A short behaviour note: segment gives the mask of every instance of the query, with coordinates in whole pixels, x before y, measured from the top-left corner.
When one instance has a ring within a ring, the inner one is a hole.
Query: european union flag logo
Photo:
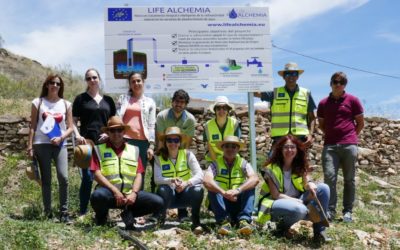
[[[132,21],[132,8],[108,8],[108,21]]]
[[[168,164],[164,164],[163,166],[162,164],[162,169],[163,171],[170,170],[170,165]]]
[[[228,170],[226,169],[221,169],[221,175],[228,175]]]
[[[112,156],[113,155],[109,152],[105,152],[107,153],[104,153],[104,158],[111,158]]]
[[[218,140],[219,138],[219,134],[213,134],[212,137],[213,140]]]

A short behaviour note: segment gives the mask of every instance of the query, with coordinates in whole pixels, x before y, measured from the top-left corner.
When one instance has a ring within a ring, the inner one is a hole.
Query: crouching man
[[[230,234],[233,226],[237,225],[239,228],[238,233],[245,235],[250,235],[253,231],[251,215],[253,210],[255,194],[255,188],[259,181],[256,174],[249,163],[238,155],[239,150],[244,146],[236,136],[226,136],[223,141],[217,142],[217,148],[223,152],[223,155],[218,157],[209,167],[205,174],[204,181],[204,185],[208,190],[208,196],[211,208],[214,213],[216,221],[220,226],[218,233],[224,235]]]
[[[114,116],[109,119],[106,127],[102,127],[102,131],[108,134],[109,138],[108,142],[96,146],[95,149],[96,154],[94,154],[91,161],[90,170],[94,173],[94,177],[98,185],[91,197],[91,204],[95,212],[96,225],[103,225],[107,222],[108,210],[111,208],[116,208],[123,209],[121,216],[126,226],[126,229],[134,229],[134,218],[153,213],[157,213],[163,206],[163,202],[162,198],[154,194],[140,190],[142,181],[142,174],[144,171],[139,155],[139,149],[135,146],[125,143],[123,136],[128,127],[122,121],[119,117]]]

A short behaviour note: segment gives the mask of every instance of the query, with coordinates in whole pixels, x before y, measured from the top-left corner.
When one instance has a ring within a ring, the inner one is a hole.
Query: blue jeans
[[[147,156],[147,151],[150,145],[150,143],[146,140],[128,139],[126,139],[127,143],[131,145],[137,146],[139,150],[139,156],[141,159],[142,164],[145,171],[145,172],[142,173],[143,182],[142,180],[141,190],[143,190],[144,189],[145,177],[146,168],[148,159]]]
[[[157,195],[143,191],[139,191],[136,200],[134,204],[127,207],[130,211],[132,213],[133,217],[137,217],[153,213],[158,213],[162,208],[164,204],[163,199]],[[116,204],[115,198],[111,190],[105,187],[99,187],[94,190],[91,196],[91,204],[96,214],[96,220],[105,220],[107,217],[109,209],[116,208],[123,209],[126,207],[117,207]]]
[[[87,210],[90,198],[92,187],[93,179],[93,175],[89,169],[89,168],[85,169],[80,169],[81,177],[81,183],[79,191],[80,209],[80,214],[82,215],[87,213]]]
[[[236,202],[229,201],[222,196],[222,194],[211,192],[209,190],[208,195],[209,199],[211,208],[214,213],[216,222],[220,223],[227,219],[228,215],[230,219],[231,223],[235,224],[241,220],[247,220],[250,224],[252,220],[251,217],[254,205],[255,193],[255,188],[250,190],[244,191],[238,195],[238,198]]]
[[[192,207],[192,224],[200,224],[200,209],[203,198],[204,191],[202,187],[198,186],[189,187],[184,190],[180,193],[178,193],[168,185],[160,185],[157,190],[157,194],[163,198],[164,202],[164,207],[160,212],[161,216],[165,218],[166,214],[166,210],[169,208],[181,208]]]
[[[308,219],[307,217],[308,213],[308,209],[306,206],[309,202],[313,202],[308,199],[311,192],[307,191],[299,198],[304,201],[301,203],[294,200],[288,199],[279,199],[274,201],[271,210],[271,221],[278,222],[280,227],[285,230],[295,223],[300,220]],[[327,211],[329,199],[329,194],[330,194],[328,185],[320,182],[317,186],[317,197],[321,204],[325,212]],[[313,224],[314,232],[320,232],[326,228],[319,223]]]
[[[355,172],[356,170],[355,165],[357,158],[358,149],[357,145],[325,145],[322,154],[322,163],[324,174],[324,181],[330,188],[330,193],[329,210],[333,215],[336,214],[337,194],[336,187],[338,171],[341,166],[344,180],[343,201],[343,213],[352,212],[353,206],[355,199]]]

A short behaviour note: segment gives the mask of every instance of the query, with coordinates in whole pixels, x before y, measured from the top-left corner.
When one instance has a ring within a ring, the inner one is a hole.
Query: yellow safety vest
[[[133,185],[134,180],[136,176],[138,166],[139,152],[138,148],[136,146],[125,144],[125,147],[120,157],[117,155],[111,147],[107,147],[106,144],[101,144],[96,146],[99,154],[98,156],[102,175],[112,184],[119,189],[122,193],[127,194],[131,193]]]
[[[268,184],[264,182],[261,188],[260,195],[261,197],[259,201],[259,210],[258,215],[257,222],[263,224],[271,219],[271,211],[272,205],[274,201],[271,196],[270,191]],[[266,170],[280,193],[284,193],[284,179],[282,170],[276,163],[268,165]],[[292,174],[291,179],[292,183],[296,189],[302,193],[304,192],[303,180],[302,176],[296,174]]]
[[[158,156],[160,162],[160,166],[162,171],[162,175],[163,177],[172,178],[178,177],[185,181],[188,181],[191,177],[191,173],[190,169],[188,165],[188,161],[187,157],[188,151],[184,149],[180,149],[178,152],[178,156],[176,162],[176,164],[173,164],[171,160],[168,157],[168,160],[163,160],[162,156]]]
[[[247,163],[247,161],[242,158],[238,155],[237,154],[234,165],[231,170],[226,166],[223,156],[219,156],[215,162],[217,169],[217,175],[215,176],[215,180],[219,185],[220,187],[226,191],[231,189],[235,189],[239,187],[245,182],[246,178],[242,170],[242,166],[243,168]]]
[[[225,127],[224,134],[222,135],[216,121],[216,118],[211,120],[206,123],[205,127],[205,131],[207,136],[208,142],[215,153],[217,158],[222,155],[223,155],[223,151],[219,150],[216,145],[219,141],[223,141],[223,139],[227,136],[233,136],[239,124],[239,123],[235,118],[231,117],[227,117],[227,123]],[[213,161],[212,160],[209,152],[206,156],[206,160],[209,162]]]
[[[309,95],[310,95],[308,90],[304,88],[299,87],[299,91],[296,91],[292,99],[290,97],[285,87],[279,87],[274,89],[274,97],[273,102],[271,108],[271,137],[275,137],[282,136],[289,134],[298,135],[309,135],[309,130],[307,124],[307,119]]]

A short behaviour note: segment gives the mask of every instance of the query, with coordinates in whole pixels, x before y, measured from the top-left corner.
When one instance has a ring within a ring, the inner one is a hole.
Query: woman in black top
[[[106,126],[108,119],[116,114],[116,109],[115,104],[112,98],[108,96],[100,94],[100,85],[101,79],[99,74],[96,69],[91,68],[86,71],[85,75],[85,79],[87,83],[87,90],[76,97],[73,103],[73,116],[75,124],[80,120],[80,133],[75,130],[77,142],[81,144],[87,144],[86,139],[90,139],[96,144],[103,142],[107,139],[107,135],[101,132],[101,127]],[[86,214],[91,192],[93,179],[89,169],[82,169],[82,179],[79,193],[80,203],[80,214],[82,215]]]

